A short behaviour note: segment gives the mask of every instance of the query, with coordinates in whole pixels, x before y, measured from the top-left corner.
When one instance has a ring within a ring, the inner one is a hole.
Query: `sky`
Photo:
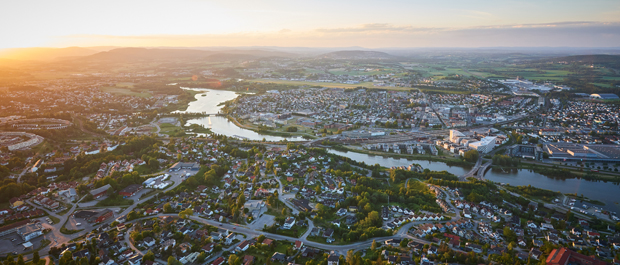
[[[314,0],[310,1],[276,0],[187,0],[164,1],[156,0],[108,0],[104,1],[64,0],[22,0],[5,2],[0,9],[0,48],[92,46],[270,46],[293,47],[343,47],[358,46],[370,48],[405,47],[620,47],[620,0],[534,0],[452,1],[448,0],[426,1],[406,0]]]

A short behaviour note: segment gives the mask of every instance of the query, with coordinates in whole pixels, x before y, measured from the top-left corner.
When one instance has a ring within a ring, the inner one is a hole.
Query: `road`
[[[307,246],[323,249],[332,250],[341,255],[346,255],[348,250],[360,251],[369,247],[375,239],[378,243],[389,239],[404,238],[408,238],[414,241],[426,244],[432,243],[421,239],[415,238],[408,234],[408,230],[413,226],[418,224],[427,223],[426,221],[409,223],[399,228],[397,232],[391,236],[375,238],[350,244],[342,245],[337,245],[318,243],[306,239],[314,226],[311,220],[308,221],[308,230],[300,238],[296,238],[275,234],[265,232],[258,230],[251,229],[243,225],[222,223],[212,220],[205,219],[199,216],[190,216],[190,219],[197,222],[227,229],[233,232],[244,235],[247,239],[257,237],[262,234],[269,238],[277,240],[286,240],[292,242],[298,240],[303,242]],[[40,250],[39,253],[48,253],[50,248],[54,246],[59,246],[79,237],[91,232],[86,230],[68,235],[60,233],[60,230],[77,206],[77,202],[65,215],[61,216],[54,213],[49,214],[61,220],[52,226],[44,225],[49,228],[52,228],[52,232],[48,233],[45,238],[51,240],[52,244]],[[295,214],[300,213],[292,204],[282,197],[282,184],[279,179],[275,178],[280,185],[279,190],[279,199]],[[134,204],[126,209],[117,216],[126,215],[135,208],[137,204],[150,199],[156,195],[152,195],[142,199],[134,199]],[[172,189],[180,184],[182,180],[181,176],[186,172],[181,171],[171,173],[171,179],[176,183],[167,189]],[[148,218],[167,216],[178,216],[178,214],[159,214],[131,221],[126,223],[131,223]],[[144,254],[132,245],[127,234],[125,240],[136,252]],[[110,219],[100,225],[104,227],[108,225],[114,220]],[[233,245],[223,250],[229,251],[234,249],[237,245]],[[218,253],[209,260],[215,259],[221,253]],[[165,263],[165,261],[159,261]]]
[[[159,135],[159,133],[161,130],[160,126],[155,122],[157,119],[157,118],[156,116],[153,120],[153,121],[150,122],[151,125],[155,126],[157,130],[156,130],[155,134]]]

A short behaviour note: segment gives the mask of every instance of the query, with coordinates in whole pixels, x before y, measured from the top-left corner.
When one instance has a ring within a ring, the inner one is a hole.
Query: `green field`
[[[127,88],[119,87],[102,87],[101,89],[103,92],[115,94],[120,95],[133,96],[145,98],[148,98],[152,96],[149,92],[146,91],[140,92],[133,91]]]
[[[359,87],[374,88],[392,90],[412,90],[408,87],[386,87],[374,86],[371,82],[367,82],[356,84],[329,83],[321,82],[297,81],[282,80],[260,79],[253,79],[248,81],[260,83],[265,83],[284,84],[288,85],[311,86],[315,86],[335,88],[357,88]]]
[[[161,129],[160,133],[163,134],[173,135],[180,132],[184,132],[184,129],[180,127],[171,124],[165,123],[164,123],[160,125],[160,129]]]

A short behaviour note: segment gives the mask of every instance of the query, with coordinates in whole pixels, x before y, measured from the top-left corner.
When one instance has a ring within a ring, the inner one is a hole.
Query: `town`
[[[545,80],[526,70],[517,74],[488,68],[487,62],[467,63],[465,59],[432,62],[427,58],[395,58],[380,52],[342,51],[311,57],[272,57],[269,51],[252,51],[253,56],[228,57],[213,65],[191,59],[172,64],[165,60],[128,66],[109,63],[109,70],[83,68],[58,62],[45,66],[60,72],[72,69],[70,75],[58,79],[17,78],[0,86],[0,258],[7,264],[171,265],[186,264],[330,264],[617,264],[620,259],[620,226],[616,193],[620,178],[619,97],[608,90],[587,91],[573,82]],[[576,60],[570,66],[576,76],[586,69],[610,73],[603,62],[595,67]],[[564,63],[549,62],[544,67],[569,69]],[[105,52],[102,56],[133,51],[121,48]],[[516,55],[497,55],[512,63]]]

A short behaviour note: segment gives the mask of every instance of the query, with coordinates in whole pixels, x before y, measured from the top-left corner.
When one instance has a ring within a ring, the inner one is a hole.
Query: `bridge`
[[[476,174],[478,179],[481,180],[484,178],[484,175],[487,169],[491,166],[492,162],[492,160],[490,160],[490,161],[481,166],[478,170],[477,174]]]
[[[459,177],[459,181],[465,181],[470,177],[475,177],[481,180],[482,180],[487,169],[491,166],[492,162],[492,160],[482,165],[482,159],[480,158],[476,163],[474,167],[468,172],[467,173],[460,176]]]

